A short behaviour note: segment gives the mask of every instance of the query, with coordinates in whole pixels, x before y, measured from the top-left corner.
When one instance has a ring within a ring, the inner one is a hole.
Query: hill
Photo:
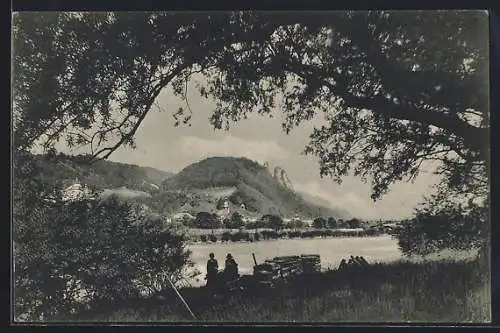
[[[166,193],[184,193],[184,203],[178,205],[178,209],[194,214],[208,208],[215,213],[220,207],[221,200],[228,199],[230,210],[244,211],[248,215],[278,214],[284,216],[298,215],[302,217],[311,218],[318,216],[325,216],[344,217],[344,212],[312,202],[307,201],[300,195],[284,184],[270,173],[267,167],[245,158],[225,157],[211,157],[188,166],[175,175],[165,180],[162,185],[162,190]]]
[[[174,174],[149,167],[143,167],[135,165],[102,160],[95,161],[90,163],[83,160],[80,157],[61,154],[51,156],[39,155],[33,155],[37,166],[40,170],[41,179],[46,183],[53,184],[60,182],[65,186],[68,186],[75,182],[91,185],[103,190],[112,190],[116,189],[124,193],[128,190],[135,191],[153,192],[158,191],[163,181]]]
[[[258,163],[245,158],[223,157],[213,157],[189,165],[176,175],[153,168],[109,161],[95,161],[90,163],[79,157],[62,154],[52,155],[34,155],[42,180],[50,184],[61,183],[66,187],[76,182],[93,186],[104,191],[104,197],[114,194],[125,200],[130,200],[144,204],[160,214],[170,214],[184,212],[194,215],[202,211],[217,213],[220,217],[229,212],[222,206],[226,199],[230,213],[237,211],[248,217],[257,218],[265,214],[274,214],[290,217],[296,215],[305,218],[313,218],[317,216],[330,216],[343,218],[348,214],[344,211],[330,207],[320,198],[304,197],[293,190],[290,184],[284,183],[282,178],[284,171],[279,173],[280,177],[276,177],[276,172]]]

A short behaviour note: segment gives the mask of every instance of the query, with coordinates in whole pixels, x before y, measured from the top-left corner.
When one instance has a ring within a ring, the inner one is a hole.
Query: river
[[[340,237],[305,239],[290,239],[266,240],[254,242],[201,243],[191,244],[188,248],[192,251],[191,258],[195,265],[195,269],[199,270],[202,274],[188,281],[194,286],[200,286],[205,284],[204,276],[206,272],[205,267],[209,252],[213,252],[219,263],[219,268],[223,270],[226,254],[231,253],[239,265],[239,274],[252,274],[254,265],[252,253],[254,253],[258,263],[276,256],[310,254],[319,254],[321,258],[321,264],[323,271],[331,267],[336,268],[342,259],[351,256],[363,256],[369,263],[380,262],[389,262],[404,259],[395,239],[387,235],[372,237]]]

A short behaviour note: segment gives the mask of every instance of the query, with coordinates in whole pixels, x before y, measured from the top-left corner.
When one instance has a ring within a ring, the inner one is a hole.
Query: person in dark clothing
[[[236,279],[238,276],[238,265],[230,253],[228,253],[226,258],[224,272],[225,276],[228,281]]]
[[[360,261],[363,266],[367,266],[369,265],[368,263],[363,256],[360,256],[359,259]]]
[[[338,268],[339,272],[340,270],[344,270],[347,266],[346,260],[344,259],[342,259]]]
[[[218,263],[216,259],[214,258],[214,254],[210,252],[209,256],[209,260],[207,262],[207,272],[206,277],[207,283],[207,287],[213,290],[215,286],[219,267],[218,268]]]
[[[350,266],[355,267],[359,266],[359,265],[355,258],[353,258],[355,257],[351,255],[349,261]]]

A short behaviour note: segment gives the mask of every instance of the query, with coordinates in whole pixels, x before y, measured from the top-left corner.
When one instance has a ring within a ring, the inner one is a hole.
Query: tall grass
[[[425,262],[420,263],[402,262],[386,264],[376,264],[368,267],[345,271],[328,271],[313,277],[304,278],[270,291],[244,293],[216,299],[207,296],[203,288],[184,289],[182,292],[200,321],[207,322],[385,322],[482,323],[491,321],[490,306],[491,305],[488,266],[475,260],[456,262],[451,261]],[[124,304],[105,307],[107,311],[98,310],[91,313],[81,314],[80,320],[90,316],[93,320],[114,321],[193,321],[189,314],[170,291],[162,295],[162,300],[154,299],[131,302],[129,306]]]

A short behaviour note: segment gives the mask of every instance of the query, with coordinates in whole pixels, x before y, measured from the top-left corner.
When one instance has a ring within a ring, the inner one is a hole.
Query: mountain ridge
[[[293,186],[286,175],[286,171],[280,167],[274,168],[275,172],[266,164],[262,165],[255,161],[242,157],[210,157],[188,165],[177,174],[165,180],[162,185],[162,190],[167,192],[177,190],[192,191],[201,189],[227,187],[236,187],[236,191],[226,198],[218,198],[215,194],[211,200],[227,199],[236,206],[244,204],[248,212],[253,213],[258,212],[262,214],[277,214],[285,216],[293,216],[297,215],[309,218],[320,216],[344,217],[345,213],[332,207],[325,207],[320,204],[307,201],[298,193],[293,190]],[[283,183],[283,179],[289,180]]]
[[[273,169],[254,161],[241,157],[210,157],[188,165],[176,174],[150,167],[105,160],[101,161],[87,162],[76,156],[61,154],[55,156],[33,155],[40,170],[41,177],[44,182],[53,184],[60,183],[65,187],[77,183],[91,185],[103,191],[103,196],[116,195],[122,199],[143,203],[160,214],[169,215],[185,212],[194,215],[202,211],[227,215],[229,211],[221,206],[226,201],[230,212],[237,211],[248,217],[259,217],[266,214],[276,214],[285,217],[299,216],[303,218],[313,218],[319,216],[330,216],[343,218],[347,212],[332,207],[319,198],[312,198],[295,191],[283,168]]]
[[[145,191],[150,191],[160,187],[162,182],[173,175],[173,173],[150,167],[145,167],[132,164],[103,160],[88,162],[77,156],[62,154],[52,156],[32,154],[35,163],[40,170],[40,176],[42,181],[51,184],[61,182],[63,186],[68,186],[76,182],[94,186],[99,189],[110,189],[124,187],[134,190]]]

